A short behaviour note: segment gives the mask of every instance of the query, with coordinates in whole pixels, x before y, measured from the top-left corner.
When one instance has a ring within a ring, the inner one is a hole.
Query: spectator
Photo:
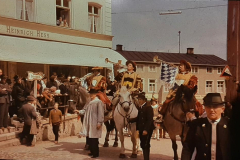
[[[18,112],[19,109],[21,108],[25,101],[25,90],[23,85],[22,84],[22,78],[20,76],[16,75],[14,77],[14,81],[16,82],[13,87],[12,92],[12,96],[14,100],[14,109],[13,114],[17,114],[18,118],[22,118],[22,117]],[[11,118],[14,115],[10,115]]]
[[[63,27],[69,27],[66,19],[64,19],[63,24],[64,22]]]
[[[160,123],[160,114],[158,113],[159,105],[158,107],[157,99],[153,97],[152,96],[151,102],[151,106],[153,109],[153,116],[155,117],[153,117],[155,128],[153,132],[152,138],[156,139],[157,137],[157,140],[161,140],[159,138],[159,130],[160,128],[158,124]]]
[[[110,79],[108,79],[107,90],[106,91],[106,95],[109,96],[113,97],[113,96],[116,91],[116,86],[114,81],[110,81]]]
[[[51,88],[53,86],[57,88],[55,89],[58,89],[58,85],[56,81],[57,80],[57,76],[53,75],[50,77],[50,81],[48,81],[46,86],[48,87],[46,88]]]
[[[186,160],[191,160],[196,147],[196,155],[195,160],[211,159],[222,160],[227,160],[231,159],[230,138],[230,134],[229,129],[230,127],[228,118],[222,117],[221,115],[225,109],[224,104],[219,93],[209,93],[203,98],[205,109],[207,114],[207,118],[201,118],[193,120],[189,123],[190,127],[186,137],[186,141],[183,144],[182,154],[181,159]],[[195,119],[195,115],[190,113],[186,115],[190,119]]]
[[[104,106],[103,102],[99,99],[98,99],[97,95],[98,91],[94,89],[91,89],[89,92],[91,100],[88,105],[85,106],[83,110],[77,111],[76,109],[76,112],[83,114],[84,114],[83,126],[82,127],[81,134],[89,138],[88,139],[88,140],[90,151],[89,155],[93,158],[99,157],[99,145],[98,147],[99,142],[99,138],[101,138],[102,132],[102,125],[104,121]]]
[[[41,80],[42,92],[43,92],[46,87],[47,81],[47,77],[45,77]]]
[[[57,20],[57,26],[63,26],[64,25],[63,22],[62,17],[59,17],[59,20]]]
[[[0,82],[1,80],[2,79],[4,75],[3,74],[2,69],[0,69]]]
[[[49,120],[49,124],[52,125],[53,132],[55,136],[55,144],[58,144],[58,137],[59,127],[62,122],[62,113],[58,108],[59,104],[57,103],[54,104],[54,109],[50,111]]]
[[[21,109],[20,110],[20,111],[22,114],[24,118],[24,125],[23,130],[20,137],[20,141],[23,145],[23,138],[27,137],[26,138],[26,142],[27,146],[35,146],[33,145],[32,144],[32,143],[34,135],[32,134],[30,134],[30,132],[32,124],[32,119],[36,120],[37,115],[34,106],[35,108],[36,100],[33,96],[28,96],[27,99],[27,103],[23,105]]]
[[[8,124],[8,108],[9,110],[10,101],[9,97],[11,93],[12,90],[11,90],[6,82],[7,77],[5,76],[3,76],[1,80],[0,89],[0,128],[2,129],[7,128]]]

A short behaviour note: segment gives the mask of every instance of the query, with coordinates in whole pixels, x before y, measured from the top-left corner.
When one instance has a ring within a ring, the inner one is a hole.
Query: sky
[[[179,31],[181,31],[180,38],[180,52],[185,54],[188,48],[194,48],[194,54],[213,54],[226,60],[226,56],[227,52],[226,48],[227,42],[227,0],[184,0],[112,0],[112,35],[114,36],[113,41],[113,49],[115,49],[117,44],[123,45],[123,50],[136,51],[153,51],[162,52],[179,53]],[[169,10],[183,11],[179,14],[159,15],[159,13],[165,12]]]

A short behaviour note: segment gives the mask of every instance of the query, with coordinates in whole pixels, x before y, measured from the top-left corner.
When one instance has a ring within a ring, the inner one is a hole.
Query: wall
[[[233,76],[227,81],[227,92],[226,97],[228,101],[232,101],[236,96],[236,85],[235,81],[239,81],[240,79],[240,71],[239,67],[240,61],[240,55],[239,51],[240,43],[240,29],[239,25],[240,17],[240,2],[238,1],[228,1],[228,14],[227,33],[227,61],[230,68],[230,70]],[[235,13],[234,11],[235,9]]]
[[[4,16],[10,18],[15,18],[16,16],[16,0],[0,0],[0,16]]]

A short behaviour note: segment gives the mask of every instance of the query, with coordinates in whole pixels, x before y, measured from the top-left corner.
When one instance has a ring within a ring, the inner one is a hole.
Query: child
[[[49,124],[52,125],[53,132],[55,136],[55,144],[58,144],[58,137],[59,127],[62,121],[62,113],[58,108],[59,104],[57,103],[54,104],[54,110],[53,108],[50,112],[49,119]]]

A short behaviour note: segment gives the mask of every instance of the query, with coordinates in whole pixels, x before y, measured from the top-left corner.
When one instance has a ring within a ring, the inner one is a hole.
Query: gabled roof
[[[153,62],[153,57],[157,55],[159,59],[160,59],[167,62],[172,63],[178,64],[180,60],[184,60],[183,59],[189,62],[193,65],[200,65],[219,66],[223,66],[227,65],[227,61],[218,57],[214,55],[200,54],[195,54],[177,53],[172,53],[154,52],[128,51],[121,51],[115,50],[118,52],[124,57],[128,60],[131,60],[137,62],[147,62],[145,63]]]

